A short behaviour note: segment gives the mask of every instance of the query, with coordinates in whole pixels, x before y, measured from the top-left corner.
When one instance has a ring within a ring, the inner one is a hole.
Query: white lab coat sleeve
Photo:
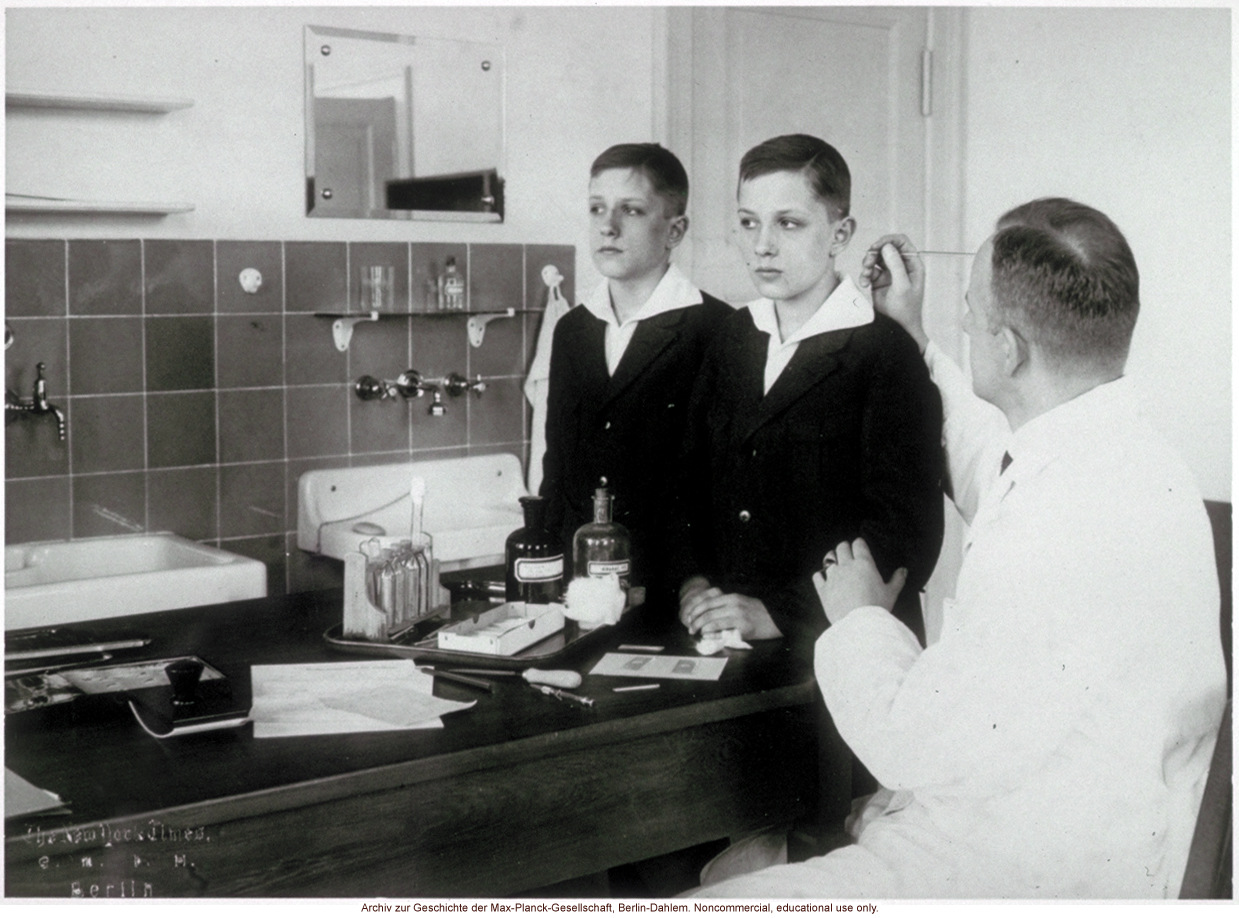
[[[969,382],[959,367],[931,341],[927,346],[924,356],[932,378],[942,397],[944,418],[943,435],[952,499],[966,522],[971,523],[984,489],[998,473],[1006,439],[1010,434],[1009,424],[999,409],[975,395]]]
[[[883,786],[893,789],[993,795],[1018,785],[1023,775],[1037,767],[1061,739],[1062,730],[1077,719],[1065,709],[1079,695],[1062,684],[1075,681],[1066,661],[1030,651],[1020,653],[1015,638],[1000,647],[971,636],[920,652],[910,632],[880,607],[857,609],[824,633],[818,644],[817,673],[824,700],[843,738]]]

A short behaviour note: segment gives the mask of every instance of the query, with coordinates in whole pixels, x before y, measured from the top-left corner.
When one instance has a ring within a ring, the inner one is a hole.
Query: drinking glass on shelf
[[[393,310],[394,292],[394,268],[389,265],[362,265],[360,269],[360,312],[389,312]]]

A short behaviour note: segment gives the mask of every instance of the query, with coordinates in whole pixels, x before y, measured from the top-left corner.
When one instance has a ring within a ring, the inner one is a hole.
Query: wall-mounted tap
[[[393,384],[397,393],[406,399],[414,397],[420,398],[427,391],[433,391],[437,388],[434,380],[424,380],[418,371],[410,369],[399,375]]]
[[[425,381],[416,370],[408,370],[393,380],[383,380],[367,375],[360,376],[354,385],[357,395],[364,400],[380,400],[399,396],[407,399],[422,396],[428,390],[435,390],[437,381]]]
[[[486,390],[486,384],[479,373],[472,383],[465,377],[456,373],[451,373],[444,379],[444,387],[452,396],[458,396],[467,391],[472,391],[478,398]]]
[[[354,387],[355,391],[359,398],[366,401],[394,398],[397,394],[392,384],[368,375],[363,375],[356,380]]]
[[[22,401],[12,390],[6,388],[6,424],[24,416],[40,416],[53,413],[57,420],[58,436],[61,441],[66,440],[66,421],[62,409],[49,403],[47,397],[47,385],[44,375],[45,365],[42,361],[36,365],[37,376],[34,384],[31,402]]]
[[[480,374],[472,382],[459,373],[450,373],[442,378],[424,378],[417,370],[409,369],[393,380],[384,380],[368,375],[361,376],[355,382],[354,389],[359,398],[367,401],[401,397],[405,399],[420,397],[428,392],[432,394],[432,400],[427,412],[433,416],[442,416],[447,411],[441,395],[444,391],[455,398],[471,390],[479,398],[487,386]]]

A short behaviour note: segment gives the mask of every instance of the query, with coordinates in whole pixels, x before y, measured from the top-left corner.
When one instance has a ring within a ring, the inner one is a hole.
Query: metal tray
[[[519,670],[554,663],[569,653],[588,649],[607,636],[615,626],[603,625],[588,631],[580,629],[576,622],[569,620],[564,629],[510,656],[461,651],[442,650],[438,648],[436,633],[442,627],[490,608],[497,604],[475,601],[453,604],[451,619],[441,616],[424,619],[395,641],[381,642],[342,637],[342,622],[334,625],[324,632],[324,639],[332,648],[348,653],[368,655],[381,654],[431,663],[444,663],[456,665],[483,665],[489,668]]]

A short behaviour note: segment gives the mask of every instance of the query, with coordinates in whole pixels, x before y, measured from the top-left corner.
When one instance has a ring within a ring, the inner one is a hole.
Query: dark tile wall
[[[22,419],[6,425],[6,543],[167,530],[266,562],[272,594],[320,587],[335,572],[296,549],[296,487],[299,474],[313,469],[509,451],[527,458],[530,411],[521,389],[546,301],[541,268],[553,262],[565,277],[564,295],[573,298],[574,250],[571,246],[489,244],[10,239],[6,241],[6,321],[15,338],[5,355],[6,387],[28,400],[42,361],[50,400],[68,415],[68,438],[61,443],[52,417]],[[361,402],[351,385],[361,374],[391,379],[410,367],[429,377],[456,372],[488,381],[483,397],[449,398],[445,417],[428,416],[429,400]],[[330,319],[314,312],[341,312],[360,300],[359,265],[378,263],[395,266],[397,314],[356,325],[348,352],[335,349]],[[470,311],[533,309],[488,324],[481,348],[469,346],[464,315],[435,313],[434,278],[450,254],[465,268]],[[263,274],[257,293],[244,292],[237,276],[251,266]]]

